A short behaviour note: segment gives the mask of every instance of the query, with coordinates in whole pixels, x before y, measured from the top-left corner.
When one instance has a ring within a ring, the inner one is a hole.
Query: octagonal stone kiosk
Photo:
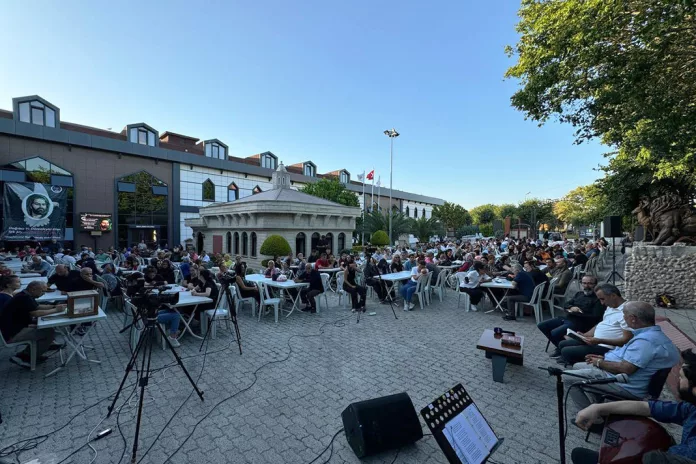
[[[335,254],[346,248],[350,249],[356,220],[361,214],[360,208],[346,206],[307,194],[291,188],[290,176],[282,162],[272,176],[273,189],[230,202],[213,204],[200,209],[198,218],[185,219],[185,224],[193,229],[193,240],[198,252],[204,250],[209,253],[228,253],[232,256],[241,255],[251,269],[257,270],[261,265],[261,260],[269,258],[260,254],[261,245],[269,235],[281,235],[287,240],[294,254],[303,253],[306,258],[316,245],[321,235],[325,235],[329,242],[329,249]]]

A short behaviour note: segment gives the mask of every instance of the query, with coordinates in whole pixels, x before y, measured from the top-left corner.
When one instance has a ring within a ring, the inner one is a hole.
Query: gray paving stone
[[[220,327],[217,339],[209,342],[205,365],[196,340],[186,336],[179,351],[191,373],[205,392],[204,403],[197,398],[170,353],[155,346],[152,363],[156,370],[146,391],[139,453],[145,463],[162,463],[183,443],[169,463],[308,463],[318,455],[342,426],[340,413],[349,403],[403,391],[409,392],[417,410],[459,381],[467,388],[496,432],[506,440],[494,459],[502,463],[554,463],[558,453],[554,379],[536,367],[553,366],[544,350],[546,342],[529,317],[517,323],[503,323],[499,313],[466,313],[456,306],[456,294],[448,293],[443,303],[435,299],[431,306],[405,313],[397,306],[397,321],[388,306],[375,305],[378,316],[363,316],[358,324],[354,315],[338,306],[336,297],[330,297],[331,308],[316,315],[294,314],[275,323],[268,316],[257,322],[246,312],[239,317],[244,353],[241,357],[229,332]],[[58,428],[89,405],[103,400],[35,448],[21,454],[21,462],[52,455],[58,462],[86,441],[87,435],[107,413],[107,397],[116,390],[130,355],[126,334],[118,334],[122,319],[113,311],[108,321],[99,325],[87,338],[101,364],[74,362],[50,379],[42,377],[59,362],[56,356],[31,373],[7,362],[10,350],[0,352],[0,407],[5,421],[0,427],[0,447]],[[507,366],[504,384],[493,382],[490,363],[474,346],[483,329],[503,325],[526,335],[525,366]],[[133,373],[116,407],[122,410],[103,421],[98,429],[114,427],[114,434],[94,444],[99,453],[97,463],[118,463],[125,448],[116,426],[117,415],[127,443],[122,463],[129,461],[134,431],[138,395],[130,397],[136,377]],[[429,436],[398,451],[397,463],[442,463],[446,461],[434,439]],[[359,463],[342,434],[334,442],[331,463]],[[693,331],[693,310],[667,313],[688,333]],[[367,463],[391,463],[397,454],[394,450],[363,460]],[[584,434],[571,428],[566,449],[583,445]],[[87,448],[73,456],[73,463],[89,463],[94,454]],[[170,423],[153,446],[154,440],[173,416]],[[599,444],[592,436],[590,447]],[[328,459],[327,451],[318,462]]]

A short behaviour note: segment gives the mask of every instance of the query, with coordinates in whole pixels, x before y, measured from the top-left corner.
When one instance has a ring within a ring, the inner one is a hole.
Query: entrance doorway
[[[156,248],[159,240],[159,232],[158,227],[152,226],[154,227],[138,227],[129,228],[128,233],[128,245],[135,245],[139,244],[143,239],[148,247],[149,248]]]

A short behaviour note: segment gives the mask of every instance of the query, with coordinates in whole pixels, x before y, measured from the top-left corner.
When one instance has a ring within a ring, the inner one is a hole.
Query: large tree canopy
[[[299,191],[315,196],[348,206],[360,207],[358,195],[346,189],[345,185],[341,184],[336,178],[323,178],[314,183],[309,183],[300,188]]]
[[[473,222],[471,216],[467,210],[460,205],[448,202],[446,202],[442,205],[438,205],[433,208],[432,216],[436,218],[445,225],[446,228],[457,229],[465,225],[469,225]]]
[[[605,214],[606,204],[606,200],[600,189],[594,184],[591,185],[578,187],[572,190],[553,205],[553,213],[558,219],[567,225],[571,224],[575,226],[587,225],[600,222]]]
[[[638,194],[661,190],[687,190],[687,197],[692,195],[696,168],[696,32],[694,0],[523,0],[517,30],[521,37],[517,45],[508,49],[508,53],[519,61],[506,72],[507,77],[520,79],[521,87],[512,97],[512,105],[541,124],[553,117],[576,127],[577,143],[596,137],[615,150],[606,169],[610,200],[616,203],[614,212],[625,213]],[[624,195],[618,200],[612,195]]]
[[[492,204],[485,204],[471,209],[470,211],[473,221],[474,225],[479,225],[492,223],[496,216],[496,206]]]

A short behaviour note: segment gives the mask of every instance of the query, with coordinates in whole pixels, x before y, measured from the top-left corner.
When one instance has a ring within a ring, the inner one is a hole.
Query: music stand
[[[461,384],[456,385],[422,409],[420,413],[450,464],[481,464],[487,461],[503,442],[502,438],[498,438],[469,395]]]

